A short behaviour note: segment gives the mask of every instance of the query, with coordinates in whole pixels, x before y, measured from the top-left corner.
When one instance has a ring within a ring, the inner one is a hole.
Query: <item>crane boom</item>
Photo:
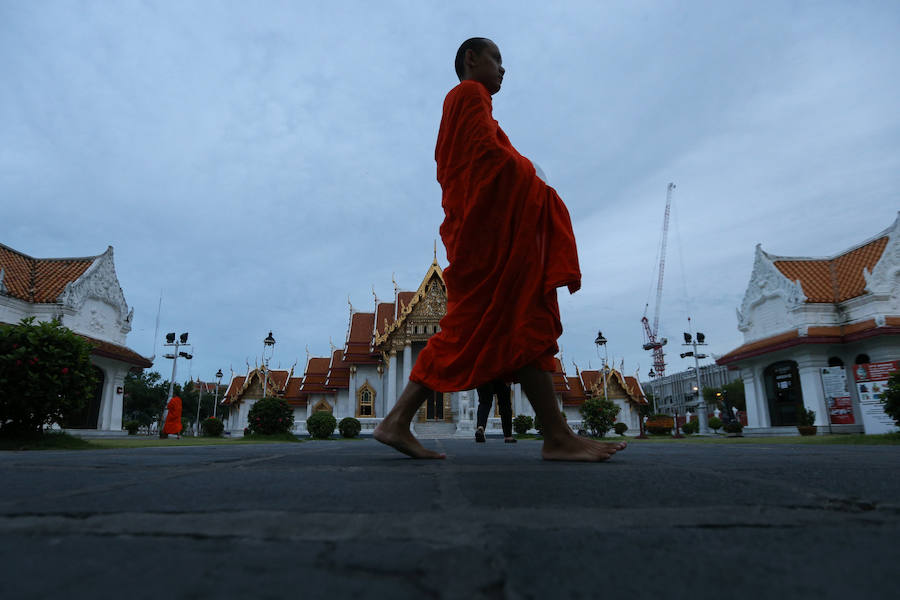
[[[657,376],[663,376],[665,372],[665,363],[663,347],[667,343],[667,339],[658,337],[662,294],[664,278],[667,237],[669,223],[671,202],[673,191],[676,187],[674,183],[669,183],[667,189],[666,202],[659,255],[659,262],[654,311],[654,318],[652,328],[646,315],[646,307],[642,322],[645,340],[643,346],[643,350],[653,350],[653,368]]]

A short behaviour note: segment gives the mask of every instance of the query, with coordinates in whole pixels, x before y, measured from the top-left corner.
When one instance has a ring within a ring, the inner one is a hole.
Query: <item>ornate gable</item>
[[[440,319],[446,314],[447,295],[442,270],[435,259],[430,267],[417,290],[406,303],[401,296],[403,292],[397,294],[396,305],[398,309],[397,319],[375,338],[375,347],[383,351],[400,350],[407,342],[424,341],[439,330]]]

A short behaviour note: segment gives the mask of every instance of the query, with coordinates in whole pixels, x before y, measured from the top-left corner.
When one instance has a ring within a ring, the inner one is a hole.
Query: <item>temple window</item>
[[[374,403],[375,391],[367,382],[357,391],[357,417],[371,418],[375,416]]]

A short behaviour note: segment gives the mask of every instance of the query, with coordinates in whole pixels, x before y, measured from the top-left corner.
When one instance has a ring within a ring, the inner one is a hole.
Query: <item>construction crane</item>
[[[665,209],[661,240],[659,250],[659,264],[657,281],[653,324],[651,328],[647,315],[649,301],[645,307],[644,315],[641,320],[643,328],[644,338],[643,349],[653,351],[653,375],[660,377],[665,375],[665,361],[663,347],[668,343],[666,338],[658,338],[661,302],[664,278],[667,238],[670,214],[671,200],[673,192],[676,187],[674,183],[669,183],[667,188]]]

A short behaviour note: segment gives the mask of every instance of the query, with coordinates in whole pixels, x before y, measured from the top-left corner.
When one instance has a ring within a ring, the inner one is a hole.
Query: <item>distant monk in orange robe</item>
[[[162,432],[163,436],[174,435],[178,436],[182,430],[182,401],[180,397],[174,396],[169,402],[167,406],[167,414]]]
[[[432,336],[418,357],[408,383],[395,405],[374,431],[374,438],[414,458],[442,458],[446,455],[425,449],[410,432],[410,422],[421,405],[435,391],[446,392],[473,389],[495,379],[519,381],[544,428],[543,459],[553,460],[603,461],[626,446],[621,443],[602,443],[576,436],[565,422],[556,403],[551,376],[558,347],[556,341],[562,331],[556,294],[557,287],[566,286],[572,294],[580,288],[580,273],[574,236],[568,211],[556,192],[539,178],[531,161],[518,153],[492,116],[492,95],[499,91],[505,71],[497,45],[485,38],[472,38],[459,46],[455,66],[461,83],[446,95],[436,148],[437,178],[442,187],[445,218],[440,230],[450,264],[443,272],[447,290],[447,313],[441,321],[441,331]]]

